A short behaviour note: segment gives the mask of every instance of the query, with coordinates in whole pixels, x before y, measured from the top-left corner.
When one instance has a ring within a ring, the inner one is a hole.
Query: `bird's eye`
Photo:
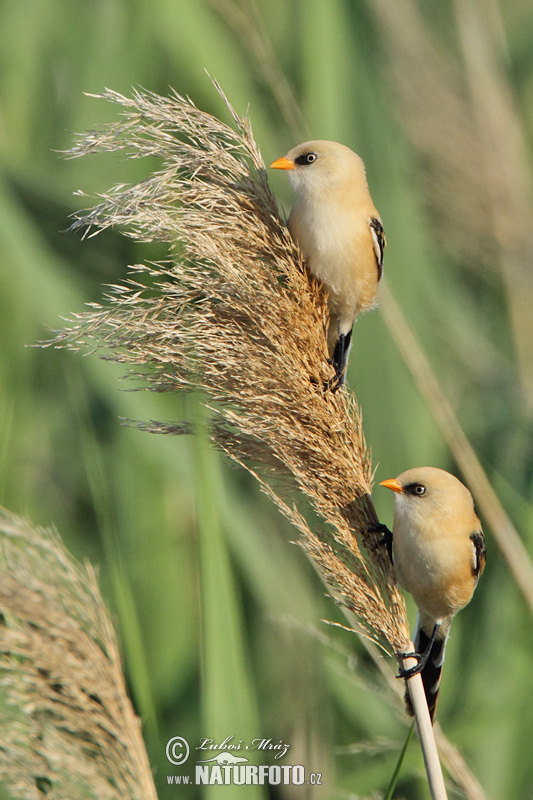
[[[413,482],[404,487],[404,491],[408,494],[421,497],[427,494],[427,489],[425,485],[418,483]]]
[[[301,166],[312,164],[313,162],[317,160],[318,156],[315,152],[310,152],[300,156],[295,159],[295,163]]]

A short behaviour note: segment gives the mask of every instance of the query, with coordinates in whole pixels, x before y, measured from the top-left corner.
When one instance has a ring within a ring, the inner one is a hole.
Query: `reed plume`
[[[3,698],[3,719],[0,749],[0,779],[13,797],[31,800],[49,795],[57,800],[117,800],[124,797],[146,800],[157,799],[138,720],[127,695],[115,633],[107,610],[101,597],[93,569],[74,563],[54,531],[37,528],[0,508],[0,682]]]
[[[311,282],[282,220],[267,181],[265,167],[247,119],[239,117],[216,85],[227,106],[231,125],[198,109],[190,100],[174,93],[168,98],[136,90],[130,99],[107,89],[100,97],[120,105],[123,120],[82,136],[70,157],[120,149],[128,157],[158,156],[161,167],[138,184],[114,186],[93,208],[77,214],[74,224],[90,235],[112,226],[120,226],[126,234],[140,240],[166,242],[169,247],[169,261],[134,266],[125,282],[111,288],[103,303],[72,319],[72,327],[57,334],[54,345],[105,350],[105,357],[131,365],[132,374],[155,391],[202,391],[213,418],[208,426],[215,445],[248,470],[300,532],[302,544],[318,566],[339,603],[355,613],[366,634],[395,654],[406,650],[409,640],[405,609],[385,547],[368,527],[377,520],[371,500],[372,468],[355,397],[328,389],[335,373],[328,361],[325,332],[327,309],[318,284]],[[178,434],[192,431],[190,422],[141,424],[151,432]]]

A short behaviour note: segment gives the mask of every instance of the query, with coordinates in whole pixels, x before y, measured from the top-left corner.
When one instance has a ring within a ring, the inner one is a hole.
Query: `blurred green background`
[[[292,746],[284,761],[323,774],[323,788],[272,790],[271,797],[366,797],[385,789],[408,723],[380,682],[368,654],[354,635],[323,625],[322,618],[343,621],[301,550],[290,543],[295,534],[249,478],[193,439],[154,436],[120,426],[119,419],[181,419],[194,413],[193,399],[125,391],[121,369],[90,356],[24,347],[62,326],[61,318],[102,297],[102,285],[123,279],[128,264],[162,256],[158,248],[136,244],[114,231],[86,240],[67,232],[69,214],[81,206],[73,191],[98,192],[144,176],[150,165],[109,156],[67,161],[57,154],[73,144],[73,134],[114,119],[118,109],[82,95],[108,87],[127,94],[133,85],[166,94],[171,86],[213,114],[226,113],[205,71],[218,79],[238,113],[248,112],[266,163],[306,138],[331,138],[351,146],[365,159],[372,193],[388,235],[385,276],[503,505],[530,551],[533,543],[533,379],[531,161],[533,126],[533,19],[529,0],[459,0],[436,3],[378,0],[0,0],[0,332],[1,502],[10,510],[58,528],[72,554],[99,566],[102,589],[115,617],[132,697],[145,725],[145,738],[161,799],[209,797],[224,790],[167,787],[167,774],[181,774],[165,760],[165,743],[171,736],[283,740]],[[447,735],[459,748],[490,798],[533,798],[533,769],[529,741],[533,728],[531,611],[507,566],[485,518],[489,562],[474,601],[453,624],[437,717]],[[379,481],[425,463],[461,473],[448,444],[403,360],[379,310],[357,322],[348,382],[358,395]],[[428,798],[417,744],[412,742],[397,796]],[[379,488],[374,499],[382,521],[392,523],[392,498]],[[292,197],[283,175],[273,174],[271,184],[286,211]],[[268,797],[261,789],[231,790],[235,796]]]

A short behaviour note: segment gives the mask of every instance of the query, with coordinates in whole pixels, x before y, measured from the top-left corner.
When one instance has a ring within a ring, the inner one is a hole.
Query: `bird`
[[[450,473],[434,467],[421,467],[405,471],[396,478],[382,481],[381,485],[395,492],[394,517],[392,536],[392,556],[400,585],[411,594],[418,608],[418,615],[414,638],[415,652],[403,655],[416,658],[417,664],[410,669],[401,668],[398,677],[408,678],[417,673],[421,673],[431,719],[434,720],[447,641],[452,618],[469,603],[485,566],[486,552],[484,536],[471,493],[463,483]],[[408,713],[413,714],[407,690],[406,699]],[[383,525],[381,529],[390,533]]]
[[[383,273],[383,255],[386,242],[381,219],[370,196],[364,163],[358,155],[345,145],[327,140],[315,140],[300,144],[270,164],[270,168],[286,170],[297,197],[287,222],[289,232],[301,251],[306,267],[321,283],[327,295],[329,313],[328,340],[328,352],[335,369],[333,384],[335,389],[344,383],[354,321],[359,313],[374,307],[378,285]]]

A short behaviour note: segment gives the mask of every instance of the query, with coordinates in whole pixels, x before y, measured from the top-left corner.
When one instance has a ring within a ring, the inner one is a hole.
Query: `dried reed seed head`
[[[127,696],[115,635],[92,570],[82,568],[74,563],[53,531],[36,528],[0,509],[0,609],[0,675],[5,704],[0,763],[0,778],[14,796],[33,799],[44,793],[60,800],[88,798],[111,800],[126,797],[157,800],[137,717]]]
[[[191,101],[174,93],[169,99],[138,91],[129,99],[108,90],[101,96],[122,106],[125,120],[83,137],[70,155],[85,155],[94,151],[123,150],[131,157],[158,155],[162,167],[139,184],[115,187],[92,209],[77,216],[74,226],[91,231],[119,225],[133,238],[168,242],[172,257],[167,263],[136,266],[125,283],[112,287],[103,304],[77,317],[74,327],[59,334],[56,345],[105,348],[115,360],[139,366],[153,391],[202,389],[215,416],[211,435],[226,454],[253,472],[281,509],[300,529],[306,547],[344,604],[357,611],[370,635],[399,652],[406,647],[408,633],[404,605],[387,558],[366,526],[377,519],[371,501],[372,469],[355,397],[326,389],[335,372],[327,359],[327,308],[318,284],[308,277],[270,191],[263,162],[246,119],[239,119],[217,86],[228,107],[234,128],[197,109]],[[320,516],[322,530],[313,531],[300,512],[293,509],[295,503],[310,506]],[[183,433],[183,424],[150,423],[146,429],[163,433]]]

